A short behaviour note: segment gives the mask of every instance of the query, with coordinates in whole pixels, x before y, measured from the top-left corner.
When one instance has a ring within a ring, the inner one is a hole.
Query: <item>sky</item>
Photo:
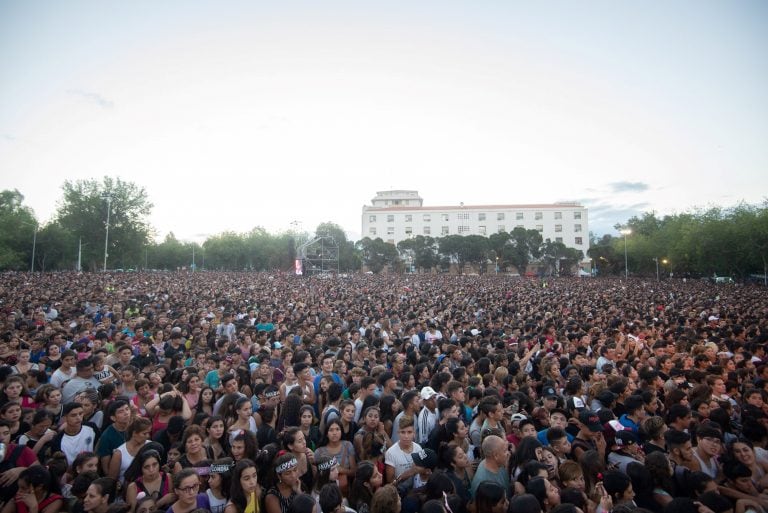
[[[362,208],[382,189],[418,189],[425,206],[580,202],[589,208],[589,231],[617,234],[613,226],[645,211],[665,215],[701,208],[763,202],[768,192],[768,4],[764,1],[471,1],[194,1],[46,1],[0,0],[0,189],[18,189],[42,223],[53,219],[64,181],[116,176],[144,187],[154,207],[148,218],[159,239],[172,231],[180,240],[197,241],[226,230],[245,232],[259,225],[274,233],[296,229],[311,231],[326,220],[339,224],[353,241],[360,237]]]

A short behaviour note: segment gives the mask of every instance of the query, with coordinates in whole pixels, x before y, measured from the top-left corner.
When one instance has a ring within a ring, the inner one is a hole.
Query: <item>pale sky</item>
[[[0,0],[0,189],[18,189],[43,223],[53,216],[64,179],[119,177],[145,187],[154,206],[150,220],[160,237],[172,230],[180,239],[202,241],[206,235],[261,226],[273,233],[288,230],[295,220],[306,231],[327,220],[340,224],[354,241],[360,237],[361,209],[381,189],[416,189],[428,205],[547,203],[578,200],[589,208],[590,231],[616,234],[612,226],[646,210],[666,214],[704,206],[763,202],[768,185],[768,1],[752,1],[388,1],[57,1]]]

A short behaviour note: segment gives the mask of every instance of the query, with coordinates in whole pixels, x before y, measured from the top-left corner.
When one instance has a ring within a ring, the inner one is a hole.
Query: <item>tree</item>
[[[404,240],[397,244],[397,248],[404,257],[412,259],[412,263],[417,269],[426,270],[430,270],[439,264],[438,247],[435,239],[428,236],[418,235],[418,236]]]
[[[380,238],[372,239],[366,237],[357,243],[357,247],[361,253],[363,263],[371,272],[379,274],[388,264],[396,268],[399,261],[397,249],[393,244],[386,243]]]
[[[19,191],[14,189],[13,191],[7,190],[0,191],[0,270],[15,270],[30,269],[32,249],[38,227],[38,224],[30,208],[23,205],[24,197]]]
[[[58,207],[56,220],[64,229],[69,231],[76,240],[80,238],[83,243],[83,259],[86,268],[93,270],[102,269],[103,263],[107,215],[109,206],[109,230],[107,267],[137,267],[144,263],[144,248],[149,242],[151,230],[147,220],[153,206],[144,188],[117,178],[105,177],[101,183],[93,179],[64,182],[62,188],[64,195]]]
[[[539,257],[540,253],[540,249],[543,241],[541,234],[536,230],[516,227],[510,234],[508,261],[517,268],[520,275],[524,275],[530,262],[534,259]]]
[[[573,274],[573,269],[583,257],[582,251],[565,246],[562,242],[553,242],[548,238],[542,246],[541,253],[541,260],[544,267],[544,274],[548,275],[567,276]]]

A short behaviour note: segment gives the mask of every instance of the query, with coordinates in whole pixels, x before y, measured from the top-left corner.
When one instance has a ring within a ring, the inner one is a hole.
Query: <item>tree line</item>
[[[65,181],[55,215],[49,223],[40,224],[18,190],[0,192],[0,270],[58,271],[80,269],[86,271],[98,271],[104,268],[106,248],[106,269],[130,269],[291,270],[299,253],[310,258],[317,249],[310,245],[301,249],[303,243],[322,235],[335,241],[339,272],[354,272],[363,269],[378,273],[386,269],[395,272],[427,272],[468,268],[478,272],[505,272],[523,274],[533,271],[539,275],[572,275],[581,261],[588,257],[598,275],[620,275],[624,273],[625,242],[629,274],[650,276],[659,268],[659,275],[697,276],[726,275],[743,278],[756,273],[765,273],[768,250],[768,203],[761,206],[741,205],[731,209],[716,208],[658,218],[653,212],[631,218],[621,227],[632,231],[627,237],[607,235],[598,238],[591,234],[588,254],[542,237],[538,231],[521,228],[490,235],[450,235],[443,237],[414,236],[393,246],[380,238],[349,241],[341,227],[331,222],[321,223],[313,233],[286,232],[273,234],[258,226],[245,234],[227,231],[208,237],[202,244],[179,240],[171,233],[157,243],[149,218],[153,206],[144,188],[118,178],[105,177],[101,180]],[[105,236],[109,217],[109,237]]]

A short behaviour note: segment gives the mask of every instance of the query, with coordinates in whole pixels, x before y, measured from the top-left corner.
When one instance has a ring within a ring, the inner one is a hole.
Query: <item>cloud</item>
[[[608,184],[612,188],[612,192],[641,192],[645,191],[649,189],[649,185],[641,182],[634,182],[622,181],[620,182],[615,182]]]
[[[628,205],[620,205],[600,204],[588,207],[589,217],[589,230],[599,236],[608,233],[615,235],[616,231],[614,227],[617,223],[624,223],[631,218],[635,216],[639,217],[645,212],[649,211],[651,206],[650,203],[645,202]]]
[[[76,96],[85,100],[99,107],[106,109],[110,109],[114,108],[114,102],[108,99],[97,93],[81,90],[72,89],[65,91],[69,94]]]

